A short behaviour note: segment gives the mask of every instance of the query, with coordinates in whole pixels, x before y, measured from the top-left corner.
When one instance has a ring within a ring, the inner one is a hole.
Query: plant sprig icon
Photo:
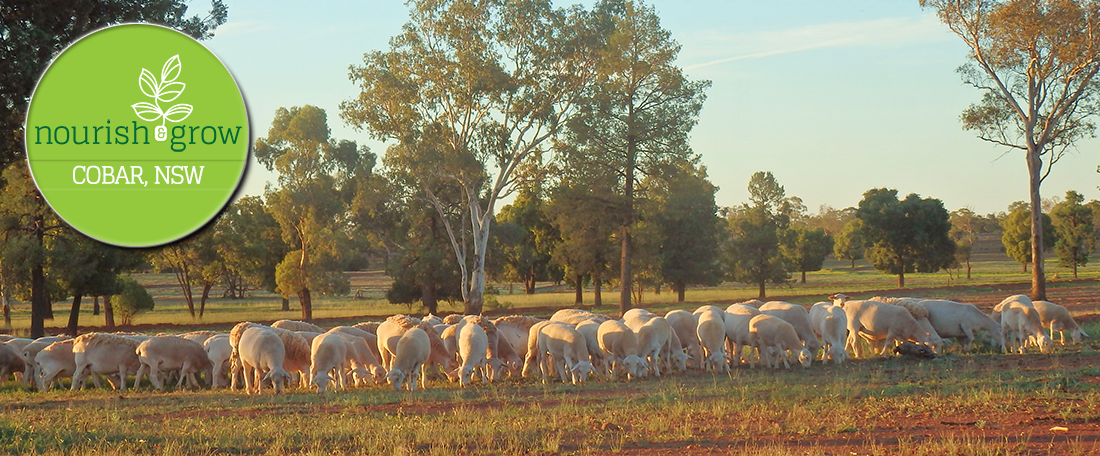
[[[193,106],[185,103],[176,104],[165,110],[161,108],[160,103],[170,103],[176,99],[182,94],[186,87],[185,83],[176,81],[181,73],[182,67],[178,54],[168,59],[162,68],[159,80],[149,70],[142,68],[139,77],[139,86],[143,94],[153,99],[153,103],[141,102],[132,105],[136,115],[146,121],[162,120],[162,125],[155,127],[155,137],[157,141],[163,141],[167,139],[166,121],[177,123],[187,118],[193,110]]]

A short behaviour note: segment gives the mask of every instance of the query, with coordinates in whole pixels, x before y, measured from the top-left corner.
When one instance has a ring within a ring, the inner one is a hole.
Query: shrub
[[[124,325],[132,324],[133,318],[137,315],[146,311],[154,309],[154,301],[143,286],[131,277],[128,276],[119,278],[123,290],[117,295],[111,296],[111,302],[116,316],[120,319],[120,323]]]

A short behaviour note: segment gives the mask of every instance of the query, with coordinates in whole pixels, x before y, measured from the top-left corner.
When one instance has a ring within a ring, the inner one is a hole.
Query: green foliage
[[[1015,202],[1008,207],[1010,211],[1002,224],[1002,243],[1008,255],[1022,265],[1026,272],[1027,264],[1032,262],[1031,233],[1031,212],[1023,202]],[[1055,233],[1051,217],[1046,214],[1042,214],[1043,236],[1043,245],[1048,246],[1055,244]]]
[[[1054,206],[1051,212],[1052,223],[1057,233],[1057,241],[1054,248],[1059,256],[1061,265],[1065,267],[1072,267],[1074,278],[1077,278],[1077,267],[1087,265],[1090,254],[1094,248],[1096,235],[1094,230],[1092,208],[1083,204],[1084,196],[1071,190],[1066,193],[1065,200]]]
[[[579,276],[590,275],[595,279],[603,279],[607,277],[610,265],[618,251],[610,238],[620,224],[622,206],[617,199],[606,197],[599,189],[586,186],[564,186],[555,190],[549,209],[552,222],[561,234],[562,241],[556,245],[553,255],[554,261],[565,268],[566,275],[572,278]]]
[[[523,188],[512,203],[502,208],[496,217],[497,225],[490,237],[490,256],[487,260],[487,269],[497,281],[523,282],[527,294],[533,294],[536,281],[558,280],[562,279],[562,269],[551,261],[553,252],[561,238],[557,229],[551,222],[547,209],[547,203],[543,201],[537,187],[533,189]]]
[[[262,197],[254,196],[244,196],[228,206],[217,220],[214,228],[215,244],[222,264],[227,297],[241,299],[250,286],[272,292],[276,289],[275,271],[277,265],[286,257],[287,247],[281,237],[281,228],[274,218],[264,210]]]
[[[667,184],[656,188],[651,198],[657,206],[648,217],[656,226],[660,237],[660,276],[681,295],[687,285],[718,285],[722,275],[719,263],[719,255],[722,232],[722,221],[717,215],[718,208],[715,202],[715,194],[718,188],[708,181],[705,168],[693,166],[679,169],[662,180]]]
[[[128,276],[120,276],[118,279],[121,285],[121,290],[118,294],[111,297],[111,303],[114,309],[115,315],[120,319],[120,323],[124,325],[132,324],[134,317],[144,312],[153,310],[155,306],[154,300],[148,293],[146,289],[135,280]]]
[[[770,172],[756,172],[750,179],[748,189],[751,203],[728,211],[727,216],[729,239],[724,249],[725,261],[730,268],[726,275],[733,281],[758,285],[759,297],[765,297],[765,283],[782,284],[790,280],[789,268],[780,248],[781,241],[789,225],[795,206],[785,195],[785,191]]]
[[[408,205],[401,213],[408,224],[403,237],[399,239],[402,247],[399,254],[392,262],[386,272],[395,280],[386,294],[387,301],[396,304],[410,304],[419,300],[429,313],[437,313],[438,300],[454,301],[462,299],[461,284],[462,277],[438,213],[432,208],[418,199],[408,199]]]
[[[866,242],[871,245],[867,252],[867,257],[876,269],[885,273],[898,275],[898,286],[904,287],[904,273],[921,272],[935,272],[953,264],[956,244],[949,236],[951,226],[948,213],[938,199],[922,198],[912,193],[900,202],[897,198],[897,190],[879,188],[868,190],[859,204],[857,215],[863,223],[863,232]]]
[[[793,271],[801,272],[801,282],[806,284],[806,272],[821,270],[825,259],[833,249],[834,241],[822,228],[813,229],[801,227],[793,227],[785,232],[781,248],[782,253],[786,258]]]
[[[864,257],[864,253],[867,247],[862,232],[862,221],[856,217],[845,224],[839,235],[835,237],[834,248],[834,255],[838,260],[845,261],[851,261],[854,268],[854,262]]]

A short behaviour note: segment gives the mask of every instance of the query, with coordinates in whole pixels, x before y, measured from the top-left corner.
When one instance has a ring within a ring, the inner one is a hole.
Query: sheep
[[[687,364],[691,367],[696,368],[701,368],[703,358],[701,345],[696,333],[696,329],[697,323],[694,315],[684,310],[674,310],[666,313],[664,317],[672,327],[678,338],[681,344],[688,356]]]
[[[277,320],[269,326],[273,328],[279,328],[294,331],[308,331],[322,333],[326,332],[326,330],[318,326],[311,323],[301,321],[287,320]]]
[[[831,358],[837,364],[841,363],[848,357],[845,348],[847,338],[847,317],[842,307],[828,302],[818,302],[811,307],[809,314],[814,333],[821,338],[823,344],[822,363]]]
[[[641,358],[636,334],[625,324],[616,320],[610,320],[602,323],[598,326],[597,339],[600,350],[606,353],[611,362],[610,368],[607,372],[608,378],[613,378],[617,372],[626,372],[628,381],[635,377],[643,376],[648,366],[645,360]]]
[[[843,307],[843,305],[851,298],[847,295],[842,293],[837,293],[832,295],[827,298],[835,305]]]
[[[419,374],[422,388],[426,388],[426,381],[424,368],[432,353],[432,344],[426,332],[418,326],[404,332],[397,341],[390,369],[386,375],[386,380],[396,391],[400,391],[403,386],[411,391],[415,391],[417,386],[417,378]]]
[[[310,331],[293,331],[297,334],[303,338],[308,344],[312,344],[312,340],[323,333],[316,332]]]
[[[354,326],[338,326],[329,330],[329,332],[340,332],[361,338],[366,342],[376,362],[379,362],[381,358],[377,343],[377,338],[376,334]]]
[[[440,332],[441,338],[447,351],[452,356],[458,359],[458,351],[457,334],[458,324],[454,325],[445,325],[446,327]]]
[[[906,308],[916,320],[923,330],[929,334],[930,342],[933,351],[937,352],[941,351],[944,341],[931,324],[928,318],[928,310],[922,305],[923,299],[906,297],[874,297],[869,300],[896,305]]]
[[[442,323],[452,325],[456,324],[463,319],[463,314],[451,314],[446,316],[442,319]]]
[[[5,341],[1,342],[0,341],[0,345],[4,345],[10,347],[15,353],[20,353],[24,347],[36,341],[36,339],[22,338],[11,338]],[[49,337],[48,340],[61,340],[56,337]]]
[[[726,312],[730,314],[734,314],[754,316],[761,314],[758,306],[754,307],[743,303],[738,303],[736,304],[732,304],[726,308]]]
[[[229,337],[226,333],[207,338],[203,345],[204,350],[212,366],[210,385],[212,389],[219,389],[221,381],[230,367],[230,359],[232,355],[232,348],[229,342]]]
[[[594,349],[599,346],[598,339],[598,330],[601,323],[598,323],[593,320],[587,320],[576,325],[575,329],[581,333],[585,338],[593,366],[600,372],[607,372],[609,369],[607,355],[601,350]]]
[[[108,375],[108,380],[114,387],[122,392],[126,392],[127,375],[138,371],[141,364],[137,354],[136,349],[140,342],[131,338],[111,334],[99,333],[89,333],[79,336],[74,340],[73,349],[76,367],[74,371],[74,380],[70,388],[73,392],[83,386],[83,380],[89,371],[93,375],[99,374]],[[118,376],[116,385],[113,375]]]
[[[374,353],[375,344],[371,340],[343,331],[333,328],[327,333],[334,333],[345,339],[348,345],[347,358],[350,363],[351,373],[356,386],[364,386],[368,376],[376,383],[380,383],[384,377],[386,372],[382,367]]]
[[[208,338],[218,335],[223,334],[215,331],[203,330],[198,331],[194,331],[182,334],[180,337],[196,342],[202,346]]]
[[[521,376],[525,378],[532,372],[536,366],[543,370],[539,363],[540,357],[540,353],[538,349],[538,335],[543,327],[550,325],[565,325],[567,324],[559,321],[546,320],[536,323],[530,327],[529,332],[523,367],[521,371]]]
[[[1033,306],[1039,314],[1042,326],[1049,329],[1051,333],[1050,337],[1053,339],[1055,330],[1060,333],[1060,343],[1065,346],[1065,332],[1069,331],[1074,344],[1080,343],[1082,336],[1089,337],[1078,325],[1065,307],[1046,301],[1033,301]]]
[[[867,300],[848,300],[842,306],[848,320],[848,334],[845,349],[856,358],[863,357],[857,339],[862,336],[871,340],[883,340],[881,355],[885,355],[887,350],[892,347],[894,342],[900,343],[905,340],[909,340],[927,345],[930,341],[929,334],[923,330],[909,311],[903,307]]]
[[[910,356],[925,359],[936,359],[936,354],[928,345],[919,345],[909,341],[904,341],[892,350],[898,355]]]
[[[520,361],[518,357],[510,347],[506,347],[502,352],[499,342],[499,337],[497,328],[490,320],[478,315],[468,315],[463,317],[463,321],[456,325],[460,326],[465,323],[477,324],[486,332],[487,344],[486,364],[488,371],[488,378],[490,382],[494,381],[502,376],[506,368],[510,371],[514,369],[518,369]]]
[[[1001,313],[1004,307],[1010,303],[1017,302],[1028,307],[1034,307],[1032,301],[1028,296],[1020,294],[1008,296],[993,307],[990,316],[993,320],[999,323],[1001,322]]]
[[[237,351],[243,372],[246,393],[250,394],[254,391],[258,394],[262,394],[262,382],[266,380],[271,381],[276,394],[282,393],[285,382],[290,379],[290,375],[283,367],[286,355],[286,349],[284,345],[284,339],[277,334],[274,328],[258,325],[244,330],[237,343]]]
[[[752,342],[749,324],[753,317],[760,314],[758,312],[754,314],[746,311],[740,308],[734,308],[730,306],[731,311],[727,310],[726,314],[723,319],[726,338],[726,350],[729,354],[731,363],[733,361],[733,357],[736,356],[739,365],[746,363],[744,347],[751,347]],[[754,367],[753,357],[750,352],[747,361],[750,367]],[[757,309],[749,307],[755,311]]]
[[[443,319],[435,315],[429,313],[421,320],[433,326],[443,324]]]
[[[67,337],[51,336],[37,339],[25,345],[18,352],[23,359],[25,368],[23,376],[23,385],[26,389],[30,387],[30,381],[34,379],[38,376],[37,365],[35,358],[38,352],[53,343],[67,339]],[[14,344],[22,344],[24,340],[12,338],[14,339],[9,341]]]
[[[584,310],[578,309],[561,309],[554,313],[550,319],[552,321],[557,321],[566,323],[572,326],[574,326],[585,320],[592,320],[601,323],[608,320],[608,317]]]
[[[543,380],[555,370],[559,375],[562,382],[566,382],[568,377],[572,379],[572,384],[576,385],[584,382],[588,374],[594,371],[584,336],[568,324],[550,324],[542,327],[537,336],[539,365],[543,367]],[[547,355],[551,358],[553,362],[547,363]],[[550,372],[546,371],[548,366],[554,370]]]
[[[671,356],[675,350],[683,353],[682,349],[677,342],[675,348],[671,347],[673,338],[675,334],[670,324],[663,317],[655,316],[643,324],[637,332],[639,356],[648,361],[649,369],[655,376],[660,377],[660,365],[665,364],[668,371],[671,367]],[[666,353],[666,357],[662,358],[662,352]]]
[[[794,326],[780,318],[762,313],[752,318],[749,323],[752,345],[757,351],[761,359],[770,367],[778,368],[780,359],[786,368],[790,369],[790,352],[798,351],[798,360],[805,368],[809,367],[812,360],[812,356],[809,350],[799,338]]]
[[[716,306],[710,305],[705,305],[696,309],[693,313],[698,320],[698,316],[704,313],[712,313],[716,315],[722,316],[724,313],[722,309]]]
[[[822,348],[822,344],[817,338],[814,332],[809,316],[808,311],[803,306],[780,301],[771,301],[760,306],[759,310],[763,314],[767,314],[780,318],[789,323],[795,328],[797,334],[811,354],[816,354],[818,350]]]
[[[53,383],[62,377],[73,378],[76,368],[76,361],[72,350],[74,339],[67,339],[52,343],[36,351],[33,358],[39,374],[36,379],[38,390],[43,393],[48,390]],[[98,376],[92,376],[93,381],[97,389],[101,387]],[[24,355],[28,355],[25,350]]]
[[[753,299],[737,304],[748,306],[746,307],[758,308],[764,304],[766,304],[764,302],[757,299]]]
[[[498,339],[507,341],[512,347],[519,359],[524,359],[526,355],[528,345],[527,341],[530,331],[531,326],[544,320],[535,317],[519,315],[511,315],[492,320],[498,331]]]
[[[461,387],[465,387],[471,383],[472,375],[475,371],[479,372],[483,383],[488,383],[489,379],[485,374],[488,348],[488,339],[485,331],[480,325],[468,320],[455,324],[458,353],[462,361],[458,371],[458,381]]]
[[[703,366],[705,371],[719,371],[724,372],[729,371],[728,357],[725,353],[726,331],[724,319],[725,312],[715,306],[703,306],[709,309],[700,308],[697,312],[698,322],[696,331],[702,347],[704,358]]]
[[[454,357],[449,354],[440,337],[433,327],[417,318],[399,314],[390,317],[377,328],[377,344],[381,361],[383,368],[390,369],[395,352],[397,343],[402,335],[413,328],[420,328],[428,336],[431,351],[429,355],[429,364],[440,366],[444,372],[452,371],[456,364]],[[429,372],[425,366],[424,373]]]
[[[640,330],[641,326],[656,316],[656,315],[646,309],[638,308],[632,308],[624,313],[620,321],[624,322],[629,327],[636,333]]]
[[[336,380],[340,389],[346,389],[346,380],[344,374],[344,368],[347,363],[348,342],[337,333],[325,333],[314,338],[311,344],[311,365],[309,371],[309,376],[313,385],[317,386],[319,394],[327,391],[329,383]],[[331,375],[333,372],[338,376],[335,380]]]
[[[8,375],[13,374],[13,380],[23,375],[26,368],[25,363],[21,356],[21,353],[16,350],[17,345],[0,344],[0,382]]]
[[[932,326],[940,337],[961,339],[963,343],[963,350],[969,351],[980,331],[984,331],[985,338],[991,344],[997,346],[1000,350],[1004,350],[1004,339],[1001,324],[983,313],[972,304],[962,303],[946,300],[924,300],[921,304],[928,312],[928,319]]]
[[[353,325],[353,327],[363,330],[372,334],[376,334],[377,329],[381,322],[369,321],[367,322],[363,322]]]
[[[1027,338],[1034,338],[1042,353],[1049,353],[1052,349],[1053,341],[1044,333],[1039,314],[1035,308],[1018,301],[1012,301],[1005,304],[1001,309],[1001,320],[1002,330],[1005,340],[1005,348],[1003,352],[1016,351],[1022,354],[1025,350]]]
[[[192,387],[198,388],[199,385],[194,373],[211,372],[212,365],[208,356],[200,343],[181,337],[155,337],[145,341],[137,346],[136,351],[141,365],[138,370],[135,382],[141,378],[143,370],[148,369],[150,381],[156,389],[163,390],[165,386],[159,375],[163,371],[179,371],[180,378],[175,388],[181,388],[186,379]]]

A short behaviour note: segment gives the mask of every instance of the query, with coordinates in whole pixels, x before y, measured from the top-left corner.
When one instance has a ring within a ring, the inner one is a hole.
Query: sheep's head
[[[357,365],[352,371],[352,375],[354,379],[356,386],[365,385],[368,379],[371,378],[371,375],[366,368],[361,365]]]
[[[835,363],[840,364],[846,359],[847,355],[846,351],[843,346],[839,345],[832,345],[829,350],[827,354],[828,358],[833,360]]]
[[[1084,331],[1077,327],[1070,332],[1072,340],[1074,344],[1078,344],[1081,342],[1082,336],[1087,336]]]
[[[380,384],[384,380],[386,375],[386,371],[379,365],[374,365],[370,367],[371,372],[371,376],[375,384]]]
[[[474,371],[474,366],[465,366],[460,368],[458,381],[461,387],[464,387],[471,383],[472,378],[471,378]]]
[[[572,376],[572,383],[576,385],[584,382],[589,374],[596,371],[589,361],[580,361],[570,369]]]
[[[829,296],[829,298],[835,305],[842,306],[845,302],[851,298],[843,293],[838,293]]]
[[[671,356],[675,367],[682,372],[686,372],[688,365],[688,360],[690,359],[690,355],[685,351],[688,349],[683,349],[679,350],[672,350]]]
[[[490,358],[486,360],[488,375],[489,382],[495,382],[503,378],[506,368],[511,367],[499,358]]]
[[[1053,342],[1048,335],[1044,333],[1040,333],[1037,339],[1037,344],[1040,349],[1040,353],[1051,353],[1053,350]]]
[[[799,352],[799,360],[800,364],[802,364],[804,368],[810,368],[813,358],[813,357],[808,347],[803,347]]]
[[[632,377],[639,377],[643,375],[647,367],[645,360],[636,355],[628,355],[623,359],[622,364],[626,372],[629,380]]]
[[[276,367],[269,370],[267,374],[263,376],[263,381],[270,381],[274,386],[277,393],[281,393],[283,389],[283,385],[290,379],[290,374],[281,368]]]
[[[330,383],[334,381],[334,380],[328,373],[322,372],[315,375],[312,380],[313,384],[317,387],[319,393],[323,393],[327,391]]]
[[[385,376],[387,383],[393,387],[395,391],[401,391],[401,388],[405,382],[406,378],[405,373],[400,370],[396,368],[389,371]]]

